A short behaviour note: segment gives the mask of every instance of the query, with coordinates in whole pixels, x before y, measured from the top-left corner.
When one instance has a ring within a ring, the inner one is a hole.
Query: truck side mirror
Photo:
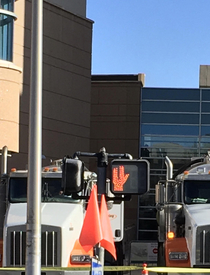
[[[62,171],[62,184],[64,195],[71,195],[72,193],[76,193],[81,192],[84,186],[84,164],[81,160],[75,159],[64,158],[63,160]]]
[[[141,195],[145,193],[149,190],[150,180],[149,182],[150,173],[149,162],[143,159],[137,160],[121,159],[117,159],[112,161],[111,166],[112,173],[111,184],[111,192],[114,194],[132,194]]]

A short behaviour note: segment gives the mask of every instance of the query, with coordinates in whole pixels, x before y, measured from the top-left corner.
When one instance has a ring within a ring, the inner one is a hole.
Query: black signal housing
[[[117,194],[123,195],[132,194],[141,195],[145,193],[149,190],[150,182],[150,165],[148,161],[144,159],[133,160],[127,159],[114,159],[111,163],[111,192],[116,195]]]

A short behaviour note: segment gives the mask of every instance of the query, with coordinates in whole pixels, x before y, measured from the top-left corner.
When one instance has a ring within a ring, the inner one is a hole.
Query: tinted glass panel
[[[196,148],[189,150],[189,148],[182,148],[177,146],[177,148],[151,148],[150,150],[150,154],[149,156],[156,159],[156,167],[162,167],[161,163],[165,161],[165,157],[167,156],[171,158],[189,158],[198,154],[198,149]]]
[[[209,181],[205,180],[207,181],[186,180],[184,183],[184,199],[185,203],[190,204],[203,204],[210,203],[210,188]]]
[[[157,113],[142,113],[142,123],[153,123],[178,124],[198,124],[199,122],[199,115],[193,114],[184,114],[182,113],[178,114],[174,114],[166,113],[168,114],[162,113],[163,114]]]
[[[201,135],[204,136],[210,136],[210,126],[202,126],[201,129]]]
[[[71,197],[72,196],[64,196],[62,191],[61,193],[61,178],[42,178],[42,183],[41,196],[42,202],[51,202],[56,203],[54,202],[63,203],[68,203],[73,201]],[[19,203],[26,202],[27,200],[27,178],[10,178],[9,191],[9,201],[12,203]]]
[[[189,158],[185,158],[179,159],[181,158],[177,159],[171,159],[171,160],[173,164],[174,172],[175,172],[181,168],[181,167],[185,166],[185,165],[190,163],[191,162],[191,158],[193,157],[197,157],[200,155],[196,154],[194,155],[190,155],[190,157]]]
[[[142,218],[146,217],[149,218],[154,218],[152,219],[156,218],[156,209],[154,208],[155,209],[151,208],[141,208],[140,206],[139,213],[139,217]]]
[[[203,101],[205,100],[210,101],[210,89],[203,89],[202,92],[202,101]]]
[[[201,117],[201,123],[204,124],[209,124],[210,126],[210,114],[203,114]]]
[[[156,101],[144,101],[142,105],[142,111],[150,111],[173,112],[199,112],[200,104],[199,102],[180,102]]]
[[[200,149],[200,155],[202,156],[207,155],[207,151],[208,153],[210,146],[210,142],[209,144],[205,149],[205,147]]]
[[[144,136],[143,140],[142,147],[144,146],[148,147],[149,146],[153,147],[156,145],[154,144],[165,143],[169,143],[169,146],[172,146],[171,142],[172,143],[178,144],[185,147],[193,147],[197,146],[198,140],[198,138],[196,137],[177,137],[171,136],[173,137],[167,136],[153,136],[149,135],[151,136]]]
[[[199,135],[199,128],[198,126],[194,126],[176,125],[151,125],[153,124],[147,125],[143,124],[141,128],[142,134],[142,135],[146,134],[150,134],[169,135],[185,135],[189,136],[190,135],[195,135],[193,136]]]
[[[155,196],[154,193],[148,193],[146,194],[145,194],[141,196],[140,195],[139,201],[140,199],[140,205],[143,206],[151,206],[151,205],[155,206],[155,202],[154,197]]]
[[[163,170],[160,172],[159,170],[157,171],[151,171],[150,188],[150,190],[155,190],[155,185],[160,181],[165,181],[166,179],[166,170],[167,169]],[[165,169],[165,164],[163,159],[164,166],[163,166]],[[155,195],[154,198],[154,202],[152,203],[155,203]],[[156,172],[156,175],[154,175],[155,173]]]
[[[160,99],[167,100],[188,100],[186,101],[193,100],[200,100],[200,90],[198,89],[170,89],[152,88],[142,88],[142,99],[153,99],[162,100]]]
[[[197,148],[195,145],[192,147],[185,147],[181,145],[173,143],[170,147],[170,143],[154,143],[149,145],[151,146],[147,148],[142,148],[141,150],[142,156],[147,157],[151,157],[151,155],[157,154],[158,156],[161,155],[167,154],[175,151],[176,150],[178,152],[183,152],[187,150],[197,150]]]
[[[140,219],[139,222],[139,229],[142,230],[148,230],[146,229],[153,230],[157,230],[157,222],[158,221],[154,220]]]
[[[157,242],[158,237],[158,233],[156,232],[145,232],[145,231],[143,232],[139,231],[139,237],[138,235],[139,240],[156,240]]]
[[[206,136],[208,137],[202,137],[201,140],[201,147],[205,146],[206,148],[206,144],[209,144],[210,142],[210,136]],[[206,128],[207,128],[207,127],[206,126]]]
[[[152,148],[150,151],[149,157],[152,158],[156,158],[156,161],[157,165],[161,165],[160,161],[162,158],[164,162],[165,157],[167,156],[171,158],[189,158],[193,156],[197,156],[198,152],[199,154],[199,149],[197,148],[191,148],[193,149],[185,148],[181,148],[177,147],[177,148],[158,148]]]
[[[3,9],[10,11],[12,11],[13,13],[14,9],[14,0],[0,0],[0,8]]]
[[[0,15],[0,59],[11,61],[12,61],[12,57],[13,41],[13,17],[7,15],[1,14]]]
[[[205,112],[210,113],[210,102],[203,102],[202,105],[202,112]]]

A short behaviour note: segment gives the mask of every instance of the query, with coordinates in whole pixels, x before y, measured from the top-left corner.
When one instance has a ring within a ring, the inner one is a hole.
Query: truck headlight
[[[188,252],[170,252],[169,255],[169,260],[188,260]]]
[[[91,263],[91,259],[90,255],[71,255],[71,263],[74,264],[72,263],[77,264],[84,264]]]

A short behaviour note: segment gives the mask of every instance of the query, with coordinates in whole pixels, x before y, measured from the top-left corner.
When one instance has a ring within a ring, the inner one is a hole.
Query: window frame
[[[1,26],[0,24],[0,46],[1,44],[0,58],[1,60],[10,61],[12,62],[13,60],[13,48],[14,28],[14,22],[17,18],[16,14],[12,11],[14,10],[7,10],[2,8],[0,8],[0,17],[4,19],[1,20],[2,24]],[[12,5],[11,3],[12,9],[14,8],[14,0]]]

